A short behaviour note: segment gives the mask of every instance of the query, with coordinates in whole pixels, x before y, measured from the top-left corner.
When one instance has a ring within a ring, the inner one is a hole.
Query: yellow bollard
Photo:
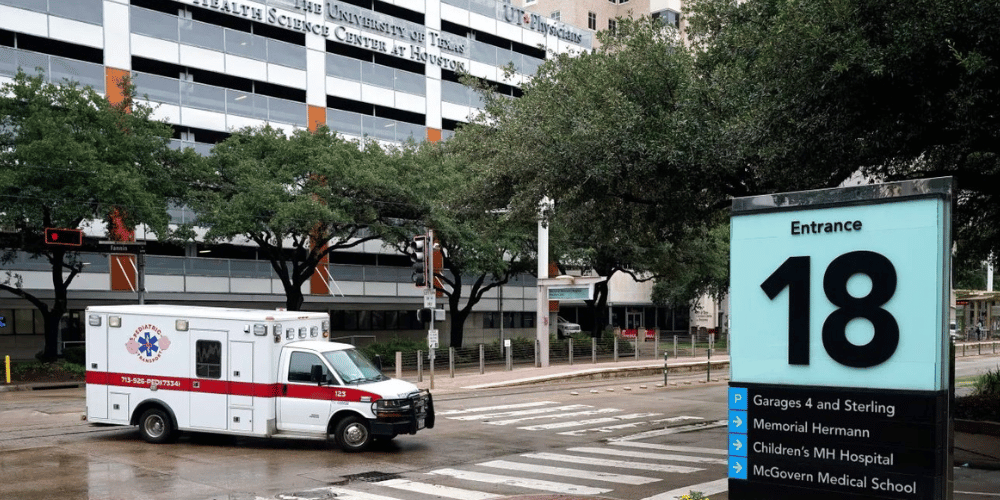
[[[6,384],[10,384],[11,380],[10,361],[10,356],[8,355],[6,356],[5,357],[5,362]]]

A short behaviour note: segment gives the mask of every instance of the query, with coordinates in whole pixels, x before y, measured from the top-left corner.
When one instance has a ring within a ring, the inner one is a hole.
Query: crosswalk
[[[725,477],[727,449],[658,444],[647,440],[663,435],[656,433],[673,429],[721,426],[726,422],[710,421],[690,416],[665,416],[659,413],[634,413],[613,415],[622,410],[610,408],[596,408],[585,405],[564,405],[544,401],[507,405],[488,406],[438,412],[439,417],[487,425],[513,426],[526,431],[573,432],[577,435],[597,433],[609,436],[598,443],[516,455],[427,471],[373,482],[359,482],[321,488],[298,493],[303,496],[278,495],[279,499],[315,498],[329,493],[339,500],[422,500],[426,499],[483,500],[514,495],[553,494],[576,496],[610,496],[639,499],[637,491],[661,491],[644,500],[673,500],[690,490],[685,488],[673,489],[687,477]],[[725,479],[703,483],[689,479],[690,488],[715,494],[726,490]],[[621,436],[621,431],[632,432]]]

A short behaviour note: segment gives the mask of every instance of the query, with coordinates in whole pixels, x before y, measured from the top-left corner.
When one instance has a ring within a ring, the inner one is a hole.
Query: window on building
[[[597,18],[596,13],[592,12],[588,12],[588,28],[591,30],[596,30],[597,20]]]
[[[617,24],[616,20],[612,19],[609,19],[608,24],[608,30],[611,34],[615,34],[616,32]]]
[[[679,12],[667,9],[666,9],[652,13],[652,17],[659,20],[664,26],[669,25],[673,26],[678,29],[680,29],[681,14]]]
[[[221,362],[222,358],[221,347],[221,342],[215,341],[210,341],[200,340],[196,342],[196,376],[202,378],[208,378],[217,379],[221,378]]]
[[[557,21],[561,20],[561,12],[559,11],[554,11],[550,14],[550,18]]]

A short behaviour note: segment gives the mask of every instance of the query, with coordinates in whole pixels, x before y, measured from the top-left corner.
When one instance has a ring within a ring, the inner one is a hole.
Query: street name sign
[[[731,499],[951,499],[950,415],[951,361],[948,328],[950,281],[952,179],[948,178],[921,180],[734,199],[731,222],[731,380],[729,388],[729,494]]]

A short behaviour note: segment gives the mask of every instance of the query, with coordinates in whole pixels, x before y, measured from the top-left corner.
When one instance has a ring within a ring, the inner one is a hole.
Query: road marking
[[[606,433],[613,432],[618,430],[634,428],[639,426],[650,425],[650,421],[643,421],[641,422],[633,422],[617,425],[594,428],[562,432],[557,433],[561,435],[574,436],[581,436],[590,433]],[[654,416],[659,414],[651,414],[647,416]]]
[[[717,464],[728,465],[728,459],[721,459],[705,457],[698,457],[683,455],[652,453],[648,453],[629,450],[623,450],[604,448],[597,448],[582,447],[578,448],[570,448],[566,451],[574,452],[598,454],[636,458],[659,460]]]
[[[592,408],[592,406],[586,405],[567,405],[565,406],[560,406],[513,411],[495,413],[455,416],[448,416],[449,419],[465,421],[482,420],[494,418],[517,417],[521,416],[547,414],[571,410],[576,410],[586,408]]]
[[[394,488],[406,491],[459,500],[484,500],[498,497],[500,495],[483,492],[417,482],[403,479],[394,479],[373,483],[374,484]]]
[[[680,488],[649,497],[643,500],[676,500],[693,491],[701,492],[705,496],[707,496],[728,491],[728,478],[716,480]]]
[[[665,445],[650,443],[627,441],[609,440],[608,444],[612,445],[639,448],[688,453],[699,453],[719,455],[723,455],[728,456],[729,451],[726,449],[720,449],[708,448]]]
[[[608,467],[672,473],[690,473],[705,470],[701,468],[687,466],[616,460],[549,453],[532,453],[520,455],[527,458],[560,462]]]
[[[620,438],[615,438],[615,441],[628,441],[652,438],[666,435],[696,431],[722,427],[726,427],[729,423],[725,420],[719,420],[717,421],[700,423],[688,425],[648,431]]]
[[[623,410],[611,408],[605,408],[601,409],[591,410],[569,413],[563,413],[557,416],[551,415],[540,415],[504,420],[483,422],[492,425],[507,425],[520,422],[537,419],[542,419],[558,417],[560,418],[584,416],[618,412]]]
[[[607,493],[613,490],[599,488],[595,488],[551,481],[537,480],[491,474],[464,471],[455,469],[441,469],[428,473],[432,474],[450,476],[458,479],[496,484],[564,494],[591,495],[597,495]]]
[[[659,481],[661,479],[649,477],[620,474],[597,471],[591,471],[568,468],[547,466],[498,460],[476,464],[480,466],[551,475],[597,481],[634,485],[641,485]]]
[[[514,409],[519,408],[535,407],[553,404],[557,404],[556,402],[548,401],[538,402],[522,403],[498,406],[494,406],[445,411],[435,413],[439,416],[447,416],[467,413]]]
[[[308,492],[324,492],[335,493],[338,500],[399,500],[396,498],[383,496],[335,487],[326,487],[316,489],[308,490]],[[281,498],[280,494],[277,498]]]
[[[519,427],[517,429],[534,431],[539,430],[550,430],[599,424],[624,421],[661,415],[660,413],[635,413],[633,414],[621,415],[584,420],[535,425],[531,426]]]

